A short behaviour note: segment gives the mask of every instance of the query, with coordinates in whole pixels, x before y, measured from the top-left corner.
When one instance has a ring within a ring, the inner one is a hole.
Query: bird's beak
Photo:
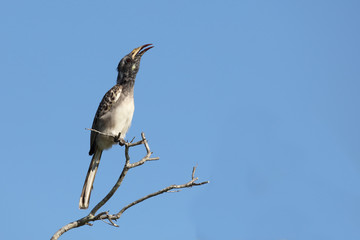
[[[142,57],[143,54],[150,49],[154,47],[155,46],[150,46],[153,44],[146,44],[144,45],[134,49],[131,53],[131,57],[134,59],[140,57]]]

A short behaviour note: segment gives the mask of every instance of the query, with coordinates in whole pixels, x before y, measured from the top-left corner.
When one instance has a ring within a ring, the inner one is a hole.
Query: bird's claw
[[[124,146],[126,143],[126,141],[122,138],[119,139],[119,144],[120,146]]]
[[[121,132],[116,136],[115,135],[114,140],[115,142],[119,142],[120,147],[121,146],[124,146],[126,142],[125,141],[122,137],[121,139]]]

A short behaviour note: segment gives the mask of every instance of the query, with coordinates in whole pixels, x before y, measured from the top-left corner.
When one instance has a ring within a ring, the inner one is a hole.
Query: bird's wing
[[[109,112],[114,105],[114,104],[120,97],[122,90],[122,86],[120,85],[115,85],[105,94],[101,102],[100,103],[94,118],[92,128],[98,130],[98,120],[108,112]],[[90,148],[89,155],[92,155],[95,151],[95,140],[98,133],[91,131],[90,142]]]

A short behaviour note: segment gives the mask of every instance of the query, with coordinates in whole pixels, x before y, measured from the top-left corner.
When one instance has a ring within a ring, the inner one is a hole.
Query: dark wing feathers
[[[92,128],[98,130],[97,128],[98,128],[97,124],[98,120],[99,119],[108,112],[112,108],[114,104],[119,98],[121,94],[122,89],[122,85],[115,85],[105,94],[101,102],[100,103],[94,118]],[[90,142],[90,148],[89,155],[92,155],[95,151],[95,138],[96,140],[97,133],[92,131],[91,133]]]

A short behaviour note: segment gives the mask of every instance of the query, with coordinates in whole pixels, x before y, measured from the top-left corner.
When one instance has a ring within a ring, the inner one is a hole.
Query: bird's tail
[[[89,202],[95,176],[99,165],[101,156],[102,154],[102,150],[96,150],[92,158],[87,174],[82,191],[80,198],[79,204],[79,208],[82,209],[87,209],[89,205]]]

